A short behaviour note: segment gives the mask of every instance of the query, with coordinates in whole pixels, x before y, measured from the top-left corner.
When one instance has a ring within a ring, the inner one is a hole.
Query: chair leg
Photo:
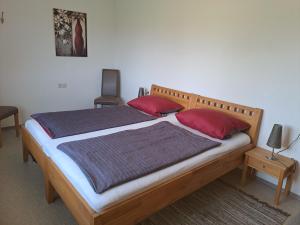
[[[19,120],[19,114],[17,113],[15,114],[14,115],[15,126],[16,132],[16,137],[19,137],[20,130],[18,129],[20,129]]]
[[[0,122],[0,149],[2,146],[2,133],[1,124],[1,120]]]

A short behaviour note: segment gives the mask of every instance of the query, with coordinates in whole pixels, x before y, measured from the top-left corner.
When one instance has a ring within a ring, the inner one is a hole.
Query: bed
[[[104,131],[95,132],[61,140],[47,144],[41,141],[44,137],[38,137],[39,132],[33,132],[38,129],[38,126],[32,122],[23,129],[23,155],[25,162],[28,158],[28,153],[32,154],[42,169],[45,179],[45,187],[47,202],[54,202],[55,192],[61,197],[80,225],[95,224],[120,224],[124,225],[135,224],[162,208],[187,195],[235,168],[242,163],[244,152],[252,148],[256,145],[257,138],[262,114],[262,110],[238,105],[166,88],[153,85],[151,91],[151,95],[163,96],[181,104],[187,109],[194,108],[211,108],[225,112],[235,117],[248,122],[252,126],[246,135],[241,133],[226,141],[219,147],[165,169],[119,186],[102,195],[96,195],[89,187],[78,167],[69,159],[55,150],[57,144],[75,139],[75,140],[112,133],[122,130],[148,126],[163,120],[168,121],[174,124],[182,127],[173,115],[157,120]],[[48,148],[48,152],[44,150]]]

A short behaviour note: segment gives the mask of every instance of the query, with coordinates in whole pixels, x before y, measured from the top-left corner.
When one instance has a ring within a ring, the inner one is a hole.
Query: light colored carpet
[[[14,135],[14,130],[10,129],[3,132],[4,145],[0,150],[0,225],[76,225],[75,221],[60,199],[56,200],[54,204],[48,205],[44,199],[43,178],[40,170],[37,165],[30,161],[27,165],[22,162],[21,151],[21,139],[16,139]],[[274,221],[283,221],[286,217],[283,213],[258,202],[250,197],[239,192],[226,185],[221,184],[217,181],[202,189],[198,192],[186,198],[163,210],[142,223],[142,225],[174,225],[229,224],[245,224],[254,225],[253,221],[268,221],[272,220],[272,225]],[[243,206],[239,203],[241,199],[248,204]],[[271,192],[267,187],[261,188],[266,192]],[[299,206],[299,201],[292,202],[296,207]],[[250,210],[251,213],[243,212],[244,209]],[[253,217],[254,213],[261,216]],[[239,223],[232,223],[232,221],[238,221]],[[225,224],[224,221],[231,221]],[[259,193],[259,189],[254,191]],[[240,223],[248,221],[250,223]],[[205,223],[200,222],[205,220]]]
[[[76,225],[75,221],[60,199],[54,203],[50,205],[47,204],[44,197],[43,183],[43,179],[40,168],[30,160],[28,164],[24,164],[22,160],[21,147],[21,138],[15,138],[15,134],[13,129],[3,130],[3,146],[0,150],[0,225]]]

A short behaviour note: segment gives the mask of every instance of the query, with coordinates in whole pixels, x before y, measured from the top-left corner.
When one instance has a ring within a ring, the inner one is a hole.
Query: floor
[[[43,178],[40,170],[37,165],[31,161],[27,164],[22,163],[21,148],[21,138],[16,139],[14,129],[5,129],[3,132],[3,146],[0,150],[0,225],[76,225],[75,221],[60,199],[56,200],[57,201],[49,206],[44,199]],[[273,188],[257,179],[251,179],[243,189],[247,193],[252,195],[259,199],[272,205],[273,203],[274,192]],[[280,208],[292,215],[300,211],[300,201],[291,196],[287,197],[282,196]],[[240,170],[236,170],[221,178],[226,182],[239,187],[240,174]]]

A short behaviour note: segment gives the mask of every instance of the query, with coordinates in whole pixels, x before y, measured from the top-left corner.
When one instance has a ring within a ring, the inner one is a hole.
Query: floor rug
[[[282,225],[289,216],[288,214],[265,203],[219,180],[217,180],[189,196],[162,210],[139,224],[142,225]]]

